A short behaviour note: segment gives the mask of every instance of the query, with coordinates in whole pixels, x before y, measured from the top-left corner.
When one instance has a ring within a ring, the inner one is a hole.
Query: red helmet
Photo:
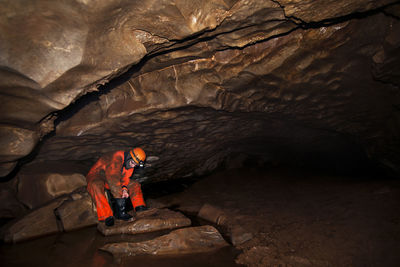
[[[130,154],[132,158],[140,167],[144,167],[144,162],[146,158],[146,155],[143,149],[139,147],[137,147],[130,150]]]

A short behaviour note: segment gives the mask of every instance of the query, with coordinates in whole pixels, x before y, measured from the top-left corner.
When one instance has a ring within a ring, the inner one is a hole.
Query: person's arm
[[[121,180],[121,186],[125,188],[127,188],[128,185],[130,181],[130,178],[133,172],[133,169],[130,169],[128,170],[124,168]]]
[[[111,192],[115,198],[119,198],[122,196],[123,192],[122,188],[124,181],[124,177],[121,172],[123,165],[123,160],[124,162],[123,156],[119,155],[119,153],[117,153],[113,155],[111,162],[107,167],[105,171],[106,171],[106,175]]]
[[[122,198],[128,198],[129,196],[129,192],[127,187],[130,181],[130,177],[131,177],[133,173],[133,169],[126,170],[124,167],[124,169],[123,176],[121,180],[122,194]]]

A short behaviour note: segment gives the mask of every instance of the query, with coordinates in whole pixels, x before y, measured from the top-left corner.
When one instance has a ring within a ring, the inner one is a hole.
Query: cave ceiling
[[[358,147],[374,162],[395,173],[400,174],[400,99],[399,95],[400,73],[400,2],[388,0],[305,1],[295,0],[250,1],[166,0],[139,1],[117,0],[12,1],[2,0],[0,4],[0,144],[0,175],[5,176],[14,169],[17,163],[33,154],[36,161],[71,160],[93,162],[101,153],[141,145],[150,156],[146,173],[153,181],[204,174],[240,155],[255,155],[267,162],[291,157],[294,162],[311,154],[317,155],[334,151],[346,161],[351,161],[352,147]]]

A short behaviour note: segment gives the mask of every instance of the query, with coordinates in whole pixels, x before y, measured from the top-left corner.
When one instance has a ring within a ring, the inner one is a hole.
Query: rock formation
[[[39,207],[48,202],[60,196],[68,194],[81,187],[86,187],[86,179],[83,174],[82,167],[80,164],[53,162],[45,162],[43,163],[25,165],[20,171],[17,176],[18,182],[18,191],[17,195],[20,202],[24,204],[31,209]]]
[[[208,252],[228,245],[217,230],[213,227],[205,224],[204,226],[192,227],[175,230],[168,234],[151,240],[135,243],[126,242],[120,243],[113,243],[107,244],[100,249],[111,253],[115,257],[122,257],[148,254],[153,255],[184,254],[191,253]]]
[[[106,227],[104,223],[98,224],[98,229],[102,234],[106,236],[110,235],[123,234],[136,234],[145,233],[169,229],[179,228],[191,225],[191,220],[179,212],[175,212],[168,209],[150,209],[150,210],[137,213],[131,222],[116,221],[116,225],[112,227]]]
[[[70,198],[65,201],[54,210],[54,214],[59,221],[62,227],[61,230],[64,231],[71,231],[90,226],[98,224],[97,216],[94,205],[90,196],[87,192],[83,193],[74,193],[70,195]]]
[[[232,245],[237,246],[243,243],[252,239],[253,235],[250,230],[245,229],[242,225],[238,224],[231,218],[221,209],[207,203],[200,208],[197,216],[202,219],[209,221],[219,226],[224,229],[225,233],[229,238]]]
[[[14,0],[0,2],[0,97],[1,101],[0,124],[0,175],[5,176],[34,151],[36,161],[61,160],[78,160],[92,162],[102,153],[141,144],[151,157],[145,175],[151,182],[179,177],[205,174],[238,155],[255,156],[265,161],[307,161],[316,155],[334,154],[340,165],[351,164],[363,155],[398,175],[400,166],[399,73],[399,51],[400,43],[399,4],[394,0],[308,1],[276,0],[266,1],[222,0],[218,1],[202,0],[107,1],[75,0],[58,2],[46,0],[29,1]]]
[[[2,238],[5,242],[14,243],[40,237],[45,235],[52,234],[62,231],[62,228],[58,222],[56,217],[53,211],[67,199],[66,197],[62,197],[38,209],[31,212],[8,227],[3,229]]]

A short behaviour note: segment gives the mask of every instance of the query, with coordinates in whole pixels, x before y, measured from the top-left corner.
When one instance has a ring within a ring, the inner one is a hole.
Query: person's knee
[[[104,183],[101,181],[93,181],[89,183],[88,182],[87,189],[90,194],[95,194],[104,193]]]

